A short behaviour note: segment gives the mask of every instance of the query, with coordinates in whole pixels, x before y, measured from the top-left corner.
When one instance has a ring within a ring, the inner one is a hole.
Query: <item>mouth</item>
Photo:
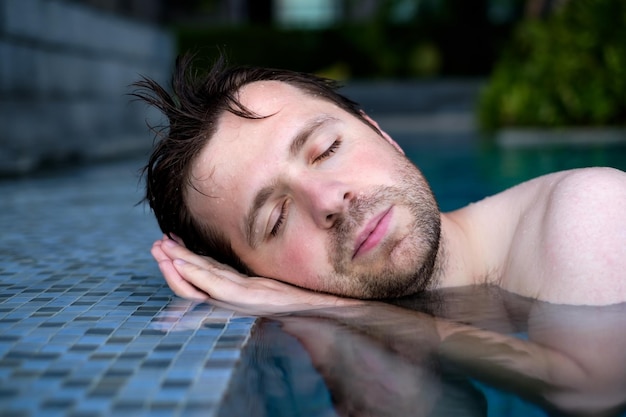
[[[377,215],[368,222],[363,230],[359,233],[355,242],[355,250],[353,255],[353,259],[363,255],[369,252],[376,247],[383,240],[387,233],[391,220],[393,207],[391,207]]]

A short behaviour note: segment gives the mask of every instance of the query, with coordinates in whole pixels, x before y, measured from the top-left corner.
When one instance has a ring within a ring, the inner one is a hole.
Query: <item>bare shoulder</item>
[[[516,265],[516,270],[512,272],[513,284],[525,289],[535,296],[550,302],[580,304],[607,304],[626,301],[626,173],[612,168],[589,168],[562,172],[558,174],[540,178],[533,196],[520,219],[514,238],[520,240],[525,247],[518,246],[518,253],[511,253],[512,263]]]
[[[552,188],[553,197],[557,198],[584,197],[581,192],[589,193],[600,198],[619,198],[623,199],[626,194],[626,172],[613,168],[604,167],[600,168],[588,168],[563,171],[562,175]],[[584,199],[589,201],[591,199]]]

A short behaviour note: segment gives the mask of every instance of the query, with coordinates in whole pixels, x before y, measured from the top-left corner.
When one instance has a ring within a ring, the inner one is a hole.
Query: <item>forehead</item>
[[[281,111],[286,105],[301,104],[317,100],[310,94],[308,94],[299,88],[284,82],[278,81],[258,81],[243,86],[238,92],[237,97],[241,104],[254,113],[260,116],[268,116],[273,115]],[[220,119],[220,126],[223,130],[229,119],[239,119],[239,117],[232,114],[233,113],[225,112]]]
[[[205,147],[200,153],[192,168],[193,171],[203,170],[208,166],[214,166],[216,170],[233,164],[243,158],[262,158],[261,149],[267,155],[270,150],[298,128],[308,117],[312,117],[322,111],[332,110],[338,106],[318,99],[287,83],[276,81],[260,81],[246,85],[240,89],[237,96],[238,102],[260,118],[244,118],[227,111],[219,117],[216,131]]]
[[[308,118],[315,117],[321,113],[341,111],[337,105],[309,94],[296,87],[284,82],[274,81],[259,81],[243,86],[236,97],[244,107],[260,118],[253,119],[244,118],[227,111],[219,117],[216,131],[205,147],[200,153],[192,169],[197,170],[212,164],[222,164],[228,161],[232,162],[252,152],[244,152],[254,148],[268,150],[296,131]],[[262,156],[258,154],[249,156]]]
[[[193,214],[206,219],[209,204],[213,214],[218,215],[221,208],[226,206],[232,208],[229,214],[242,211],[245,207],[241,197],[248,191],[254,188],[272,163],[282,159],[288,142],[307,119],[323,113],[338,111],[338,106],[327,101],[318,99],[287,83],[276,81],[258,81],[242,87],[237,97],[241,104],[262,118],[258,119],[248,119],[226,112],[219,117],[216,131],[193,163],[191,173],[191,187],[188,194],[190,208]]]
[[[275,119],[281,119],[284,125],[285,120],[291,120],[297,124],[299,113],[289,111],[302,106],[314,98],[306,95],[297,88],[283,82],[273,81],[261,81],[244,85],[237,94],[237,99],[244,107],[260,117],[259,119],[247,119],[226,111],[218,118],[217,129],[205,147],[199,154],[192,167],[193,172],[201,171],[207,166],[217,164],[222,165],[227,162],[232,162],[243,154],[239,151],[259,143],[264,140],[264,135],[281,126]],[[269,145],[272,141],[268,141],[264,145]]]

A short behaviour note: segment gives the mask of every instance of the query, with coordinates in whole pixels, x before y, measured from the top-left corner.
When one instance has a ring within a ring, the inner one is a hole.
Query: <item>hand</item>
[[[174,240],[165,237],[153,244],[151,252],[172,291],[181,297],[203,301],[217,301],[229,308],[249,314],[272,314],[329,307],[355,305],[360,301],[310,291],[268,278],[244,276],[231,268],[208,257],[196,255]]]
[[[151,250],[151,254],[157,262],[160,270],[171,290],[177,295],[186,299],[198,301],[205,301],[209,298],[208,294],[200,290],[184,279],[177,271],[173,264],[173,258],[170,258],[164,250],[164,245],[168,242],[174,242],[164,235],[162,239],[154,242]]]

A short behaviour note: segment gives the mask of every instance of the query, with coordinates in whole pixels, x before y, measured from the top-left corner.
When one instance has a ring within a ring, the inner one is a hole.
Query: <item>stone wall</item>
[[[132,101],[127,94],[133,90],[128,86],[143,74],[162,82],[168,79],[175,54],[174,38],[164,29],[151,24],[107,13],[79,3],[56,0],[0,0],[0,175],[14,175],[33,171],[43,166],[71,161],[100,159],[147,152],[152,142],[152,136],[146,129],[146,118],[157,121],[155,112],[148,114],[147,106]]]

